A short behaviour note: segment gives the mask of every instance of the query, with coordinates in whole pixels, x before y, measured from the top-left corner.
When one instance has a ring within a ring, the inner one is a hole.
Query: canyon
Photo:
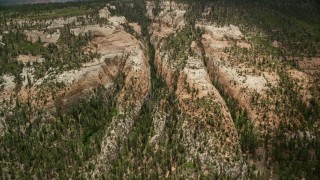
[[[70,145],[78,153],[76,158],[66,160],[73,163],[71,170],[67,170],[67,164],[61,171],[47,168],[44,178],[61,178],[60,171],[75,178],[129,178],[137,177],[150,179],[154,178],[169,179],[178,178],[197,179],[201,177],[228,177],[232,179],[262,178],[267,177],[271,179],[280,177],[277,165],[272,163],[275,154],[268,155],[281,142],[279,138],[289,142],[296,141],[307,144],[317,144],[320,126],[318,105],[319,101],[318,80],[319,68],[312,68],[318,64],[318,57],[300,61],[299,69],[285,61],[286,56],[274,56],[273,52],[280,49],[282,44],[273,42],[268,47],[272,53],[265,53],[269,50],[256,40],[268,35],[230,23],[222,25],[208,18],[212,10],[209,4],[202,7],[204,11],[194,17],[193,9],[197,5],[172,1],[145,1],[136,3],[103,3],[94,15],[67,17],[36,22],[26,19],[18,19],[16,26],[27,24],[33,25],[38,23],[46,28],[29,28],[22,31],[28,44],[41,44],[41,48],[60,50],[72,63],[73,55],[68,55],[77,39],[81,42],[81,38],[89,39],[79,48],[76,66],[69,66],[66,59],[57,60],[45,53],[21,53],[15,57],[22,67],[19,78],[12,73],[1,74],[0,103],[1,110],[0,121],[0,138],[9,138],[13,132],[18,131],[23,136],[32,136],[28,133],[37,128],[41,129],[35,137],[43,140],[52,138],[53,146],[60,143],[69,145],[69,139],[76,145]],[[59,122],[75,122],[66,126],[67,135],[56,139],[56,131],[64,128],[58,124]],[[86,128],[80,121],[94,121],[96,130],[91,130],[86,134]],[[4,162],[4,177],[15,177],[8,170],[15,166]],[[25,116],[28,120],[17,129],[10,124]],[[48,68],[43,72],[37,71],[49,61],[48,57],[53,58],[54,66]],[[93,115],[87,116],[85,107],[92,106]],[[310,157],[317,157],[317,150],[312,149]],[[2,37],[12,32],[4,31],[0,41],[5,42]],[[138,12],[141,17],[139,21],[133,14]],[[23,168],[16,167],[15,171],[25,172]],[[100,100],[105,107],[94,104]],[[21,111],[27,115],[15,115]],[[68,45],[68,34],[72,40]],[[100,110],[106,114],[96,114]],[[102,95],[98,93],[103,88]]]

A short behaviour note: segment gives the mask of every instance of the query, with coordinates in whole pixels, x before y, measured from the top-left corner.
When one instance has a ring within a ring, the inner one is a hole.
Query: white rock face
[[[149,143],[155,146],[156,146],[159,140],[159,139],[163,134],[163,132],[165,128],[165,124],[167,120],[166,114],[163,112],[159,111],[159,110],[157,107],[156,113],[153,118],[154,135],[155,136],[151,137]]]
[[[75,23],[78,17],[69,17],[67,18],[61,18],[55,19],[52,21],[47,21],[47,24],[49,24],[48,29],[53,29],[60,28],[64,27],[64,25],[73,23],[74,21]],[[76,25],[79,25],[79,23],[76,23]]]
[[[137,23],[129,23],[130,27],[139,35],[141,35],[141,26]]]
[[[97,25],[89,26],[73,29],[71,31],[78,35],[89,31],[98,37],[93,40],[89,46],[94,45],[95,51],[101,54],[101,58],[88,63],[83,64],[81,69],[66,71],[60,74],[56,75],[54,79],[58,82],[64,83],[69,89],[66,93],[72,96],[94,87],[100,84],[107,86],[111,83],[119,71],[121,71],[120,66],[121,62],[125,61],[125,69],[130,70],[127,74],[128,77],[134,77],[137,72],[143,71],[146,69],[145,58],[140,44],[132,35],[120,30],[116,30],[112,27],[101,27]],[[36,81],[35,85],[40,85],[45,82],[45,79],[49,79],[50,75],[46,75],[45,77]]]
[[[29,62],[30,62],[31,66],[33,62],[38,62],[40,63],[44,61],[44,60],[45,59],[40,56],[24,55],[19,55],[17,58],[17,60],[25,64]]]
[[[2,77],[4,81],[4,84],[2,84],[6,87],[14,87],[15,85],[14,80],[14,76],[9,75],[5,75]]]
[[[108,19],[112,24],[112,25],[116,26],[120,26],[122,24],[126,23],[127,21],[125,17],[121,16],[113,16]]]
[[[5,122],[4,118],[0,117],[0,137],[1,137],[6,133],[5,130],[6,132],[5,126]]]
[[[182,66],[177,65],[178,59],[171,59],[170,52],[164,48],[166,42],[165,39],[170,35],[174,35],[180,32],[185,26],[185,15],[188,6],[168,1],[161,1],[161,11],[159,16],[155,17],[150,29],[152,33],[151,41],[156,48],[155,63],[160,74],[169,86],[177,85],[175,91],[181,112],[181,116],[178,123],[183,133],[182,142],[187,152],[186,157],[187,161],[191,161],[195,158],[199,158],[202,172],[215,172],[219,174],[226,174],[233,177],[242,177],[247,172],[246,165],[242,157],[241,149],[237,133],[230,114],[223,99],[211,82],[209,74],[206,67],[203,63],[201,49],[195,41],[191,45],[192,53],[188,54],[187,58],[183,59],[184,62]],[[239,35],[234,26],[226,28],[214,29],[216,36],[223,38],[220,31],[225,30],[236,36]],[[161,132],[162,118],[157,117],[155,129]],[[221,123],[223,127],[219,128],[214,124],[212,128],[207,125],[211,118],[216,120],[213,124]],[[205,124],[197,134],[197,136],[193,136],[197,130],[195,127],[196,122]],[[214,48],[221,49],[228,46],[228,42],[224,42]],[[160,135],[156,134],[152,138],[152,142],[156,142]],[[180,72],[178,78],[173,78],[174,72]],[[220,130],[227,129],[227,133]],[[198,152],[200,148],[202,152]],[[190,177],[191,179],[196,177]]]
[[[0,78],[4,82],[0,83],[0,107],[3,108],[5,107],[5,102],[7,102],[9,101],[10,97],[13,93],[14,89],[15,89],[16,85],[14,81],[15,77],[10,75],[4,75]],[[6,124],[5,119],[4,117],[0,117],[0,137],[2,137],[6,132]]]
[[[99,16],[100,18],[104,18],[108,19],[109,18],[111,14],[108,9],[107,7],[104,8],[99,11]]]
[[[77,35],[90,31],[93,34],[97,36],[86,48],[94,50],[101,54],[101,58],[85,64],[78,70],[74,70],[63,73],[57,76],[57,81],[66,83],[67,86],[75,90],[69,90],[69,92],[77,92],[87,87],[93,87],[101,84],[106,86],[110,85],[119,72],[123,72],[126,75],[124,88],[119,92],[119,94],[117,101],[117,108],[120,114],[116,115],[107,129],[104,136],[101,148],[101,152],[96,158],[97,167],[92,174],[87,176],[101,175],[102,170],[108,170],[110,167],[110,163],[116,156],[116,152],[119,147],[117,143],[117,139],[125,140],[133,125],[134,119],[139,113],[142,105],[149,93],[150,87],[150,70],[145,52],[144,45],[133,36],[118,28],[123,23],[127,22],[124,17],[111,16],[108,20],[111,22],[109,25],[102,27],[95,25],[82,28],[76,28],[71,30]],[[129,102],[133,102],[133,109]]]
[[[153,11],[153,10],[155,7],[155,2],[151,1],[146,1],[147,16],[152,19],[154,18]]]
[[[186,12],[186,8],[189,6],[183,4],[179,4],[174,2],[167,1],[163,1],[160,6],[162,10],[159,15],[159,19],[164,23],[176,29],[180,29],[184,27],[185,25],[185,21],[184,16]]]
[[[42,31],[34,30],[30,30],[32,31],[25,30],[24,32],[27,36],[27,40],[28,40],[34,43],[38,41],[38,38],[40,38],[41,42],[46,43],[57,43],[60,37],[60,33],[61,32],[57,31],[52,34],[45,33]]]
[[[196,27],[198,27],[201,29],[205,30],[206,33],[209,34],[217,40],[223,40],[225,36],[226,37],[230,37],[235,39],[239,39],[244,36],[243,35],[237,26],[232,25],[228,26],[220,27],[213,25],[208,25],[196,24]]]
[[[196,96],[200,98],[207,96],[214,93],[214,86],[211,84],[209,76],[202,61],[201,62],[201,58],[189,57],[187,64],[183,71],[186,76],[186,80],[190,86],[196,88],[199,92],[200,93]]]
[[[1,85],[3,88],[2,92],[1,90],[0,93],[0,105],[2,105],[3,100],[8,100],[14,89],[16,85],[14,81],[14,76],[9,75],[6,75],[2,76],[3,81],[5,81]]]
[[[240,71],[241,67],[235,67],[227,66],[223,65],[222,61],[216,59],[217,64],[219,64],[219,71],[224,74],[233,82],[237,82],[235,83],[241,88],[253,90],[261,94],[265,92],[270,87],[267,87],[267,80],[262,74],[261,76],[245,74],[240,73]]]
[[[21,75],[20,75],[23,79],[23,86],[32,85],[34,82],[34,68],[23,68]],[[29,84],[30,83],[32,84]]]

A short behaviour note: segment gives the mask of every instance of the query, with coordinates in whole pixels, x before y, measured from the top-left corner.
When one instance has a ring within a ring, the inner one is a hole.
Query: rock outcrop
[[[176,62],[181,59],[171,59],[170,52],[164,48],[168,42],[165,38],[172,38],[185,28],[185,15],[187,6],[185,5],[167,1],[163,1],[160,6],[162,11],[153,19],[153,23],[149,29],[152,34],[151,41],[156,49],[155,58],[155,63],[158,69],[158,73],[166,82],[169,87],[175,91],[181,112],[179,119],[180,127],[184,133],[182,139],[187,151],[187,161],[191,161],[194,159],[199,159],[201,165],[201,169],[205,174],[210,173],[215,173],[230,176],[236,178],[242,177],[246,172],[246,166],[242,158],[238,134],[235,128],[230,114],[222,98],[216,88],[212,85],[206,68],[203,62],[203,58],[198,44],[194,41],[189,45],[193,54],[187,54],[187,59],[182,59],[184,66]]]

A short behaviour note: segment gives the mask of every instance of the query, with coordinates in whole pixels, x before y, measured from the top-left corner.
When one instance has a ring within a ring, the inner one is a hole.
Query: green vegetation
[[[320,5],[316,0],[303,1],[281,0],[277,1],[259,0],[230,0],[226,1],[218,0],[204,0],[196,3],[191,0],[182,0],[180,1],[192,3],[191,12],[192,12],[191,19],[198,19],[201,17],[221,25],[231,24],[238,25],[246,32],[253,32],[260,31],[268,36],[270,42],[279,41],[283,47],[286,56],[316,56],[320,54],[319,50],[320,34],[320,23],[319,19],[320,13],[319,9]],[[202,16],[204,4],[208,5],[212,9],[208,15]]]
[[[246,109],[242,109],[241,107],[235,99],[231,96],[226,93],[222,85],[215,81],[213,83],[223,97],[230,112],[236,128],[239,134],[242,152],[246,154],[247,160],[251,159],[250,158],[254,159],[258,158],[256,156],[256,151],[259,146],[259,138],[257,134],[254,129],[253,125],[248,116],[247,111]],[[249,176],[252,176],[253,170],[252,172],[252,167],[249,167]]]
[[[148,101],[143,106],[139,116],[136,120],[133,128],[128,138],[118,156],[119,158],[113,162],[111,173],[113,178],[120,178],[139,179],[143,178],[152,179],[162,178],[166,177],[166,174],[169,170],[171,178],[178,177],[181,173],[181,172],[193,167],[186,166],[186,161],[185,159],[186,153],[181,141],[182,132],[178,132],[178,114],[177,116],[178,109],[177,102],[175,99],[174,90],[170,91],[163,80],[158,77],[156,67],[154,63],[155,50],[150,41],[150,35],[147,31],[151,21],[145,17],[145,5],[140,1],[135,1],[133,8],[126,4],[116,4],[118,9],[113,12],[119,15],[123,15],[130,21],[139,23],[142,28],[142,33],[149,50],[149,63],[151,67],[151,93]],[[154,123],[157,111],[160,111],[161,118],[165,118],[165,126],[164,130],[159,136],[153,144],[150,141],[151,137],[155,136]],[[173,166],[177,168],[175,171],[171,171]],[[165,104],[161,104],[160,102],[165,102]]]
[[[274,169],[280,179],[304,178],[309,179],[313,179],[319,176],[319,157],[317,153],[319,150],[319,138],[317,135],[312,139],[297,137],[298,132],[316,134],[319,120],[319,89],[316,85],[320,77],[316,74],[313,76],[316,80],[310,83],[314,85],[309,89],[314,97],[306,102],[300,92],[302,88],[297,81],[289,77],[287,70],[290,68],[299,68],[299,61],[306,57],[315,57],[319,56],[319,40],[320,24],[319,3],[315,1],[294,1],[286,0],[276,1],[234,0],[226,1],[212,0],[201,3],[189,1],[192,4],[190,8],[192,12],[187,17],[191,23],[201,18],[211,21],[223,26],[231,24],[238,25],[248,38],[249,37],[248,41],[252,46],[249,50],[235,45],[225,49],[225,53],[230,54],[227,60],[233,66],[240,64],[244,64],[259,70],[266,71],[278,69],[276,70],[280,78],[279,87],[268,90],[267,98],[263,98],[257,94],[253,94],[251,100],[252,105],[258,108],[265,108],[267,112],[260,118],[265,119],[268,112],[275,112],[280,118],[281,127],[278,132],[271,132],[268,125],[262,125],[258,129],[253,128],[245,110],[239,109],[238,103],[217,84],[215,85],[223,96],[231,113],[241,139],[241,144],[243,152],[250,152],[248,160],[258,161],[262,161],[267,168]],[[210,14],[203,15],[205,4],[211,8]],[[249,168],[249,176],[253,176],[254,167]],[[274,46],[272,42],[278,42],[278,47]],[[261,75],[259,71],[252,73],[254,74]],[[265,177],[269,174],[259,174]],[[264,134],[262,139],[259,133]],[[272,133],[275,137],[269,137]],[[296,136],[291,139],[290,136]],[[259,153],[256,152],[259,147]],[[260,152],[263,147],[263,153]]]
[[[70,26],[66,25],[61,31],[61,33],[58,45],[54,44],[50,44],[46,47],[44,47],[40,39],[37,42],[33,43],[27,40],[27,38],[25,34],[19,31],[11,31],[3,35],[3,40],[4,46],[0,46],[0,52],[2,55],[0,58],[0,64],[2,65],[0,68],[0,75],[7,74],[11,74],[15,76],[17,81],[20,77],[19,77],[23,67],[22,63],[21,63],[16,60],[17,56],[21,54],[28,55],[28,54],[35,55],[40,55],[46,60],[42,63],[35,63],[35,70],[36,68],[35,77],[38,78],[43,77],[49,68],[59,68],[60,71],[69,69],[80,68],[82,63],[87,62],[100,56],[95,52],[84,53],[82,49],[86,44],[95,37],[89,32],[82,35],[76,36],[70,32]]]
[[[191,45],[191,43],[195,40],[200,38],[202,34],[200,30],[195,30],[193,26],[192,28],[191,26],[183,29],[182,31],[175,34],[170,35],[167,39],[168,42],[166,44],[163,48],[169,52],[169,59],[170,63],[174,64],[174,67],[179,69],[183,69],[185,67],[186,61],[189,55],[192,54]]]
[[[17,106],[11,110],[12,114],[6,118],[8,132],[0,140],[1,151],[0,156],[0,174],[5,178],[30,178],[34,175],[39,178],[77,178],[81,177],[80,171],[85,162],[101,151],[100,147],[104,129],[108,124],[116,113],[115,104],[116,91],[108,91],[102,87],[98,87],[92,94],[88,94],[66,111],[61,112],[58,103],[57,106],[58,113],[56,117],[50,116],[44,111],[39,109],[35,109],[29,104],[22,103],[17,100]],[[22,169],[18,164],[23,164]],[[7,112],[1,111],[2,115]]]
[[[80,2],[73,2],[61,3],[39,4],[26,4],[10,6],[0,6],[0,12],[4,17],[12,19],[24,18],[28,19],[37,20],[42,20],[58,18],[63,17],[67,17],[85,15],[92,14],[100,7],[96,6],[99,4],[98,1],[93,2],[91,1],[89,2],[84,1]]]
[[[285,133],[292,130],[286,126],[281,124],[278,132],[276,138],[272,142],[272,150],[271,154],[272,159],[275,163],[277,173],[280,179],[293,179],[299,177],[309,179],[314,179],[315,177],[319,177],[320,173],[319,171],[320,163],[320,146],[319,135],[314,136],[310,135],[308,130],[306,134],[301,132],[292,137],[286,137]]]
[[[28,19],[37,20],[54,19],[62,17],[67,17],[78,16],[83,15],[90,14],[94,11],[91,9],[89,9],[85,7],[74,7],[68,8],[64,7],[63,9],[58,9],[48,12],[46,11],[42,12],[38,12],[35,14],[31,14],[23,17]]]
[[[142,37],[147,37],[149,34],[148,29],[151,22],[151,20],[147,17],[145,15],[146,10],[145,1],[141,0],[127,0],[123,1],[119,1],[113,2],[111,3],[117,8],[113,9],[110,9],[110,13],[112,14],[126,17],[126,19],[130,22],[136,22],[141,26],[142,30]]]
[[[272,112],[281,118],[279,130],[271,133],[267,123],[255,128],[246,110],[216,81],[212,83],[223,97],[229,110],[240,139],[240,146],[247,162],[250,162],[248,178],[255,178],[255,162],[261,163],[266,169],[258,178],[269,178],[268,172],[272,170],[278,179],[295,179],[299,178],[314,179],[320,176],[320,146],[318,125],[320,117],[319,94],[317,87],[310,87],[313,97],[306,102],[300,94],[301,86],[287,74],[288,68],[299,68],[299,60],[305,57],[314,57],[320,55],[320,24],[319,3],[315,0],[302,1],[282,0],[277,1],[257,0],[182,0],[178,2],[187,2],[190,6],[186,15],[186,27],[177,33],[160,40],[164,44],[159,50],[168,52],[170,61],[176,69],[172,82],[178,82],[179,71],[185,67],[187,58],[195,54],[190,47],[193,40],[200,45],[203,32],[193,26],[201,18],[222,25],[236,24],[246,35],[252,46],[250,50],[234,45],[224,50],[233,66],[241,63],[254,67],[259,71],[274,70],[279,76],[279,86],[267,90],[266,97],[262,97],[258,93],[252,94],[250,103],[256,107],[268,109],[261,117],[264,121],[268,112]],[[95,37],[91,32],[75,35],[70,29],[91,24],[105,25],[108,21],[98,18],[98,12],[108,1],[117,8],[110,10],[112,14],[124,16],[130,22],[137,22],[142,28],[142,34],[139,38],[147,46],[151,71],[151,88],[149,96],[134,123],[127,138],[118,140],[120,148],[110,170],[104,178],[123,179],[159,179],[169,178],[173,179],[193,177],[219,179],[217,174],[202,172],[200,156],[192,157],[184,141],[184,130],[182,124],[184,120],[195,121],[190,124],[194,140],[209,129],[219,133],[224,130],[221,125],[222,113],[219,105],[212,103],[211,97],[194,100],[197,90],[184,86],[193,97],[184,102],[190,111],[203,108],[203,113],[196,118],[181,113],[182,104],[176,98],[177,83],[168,88],[155,65],[155,50],[150,41],[149,28],[152,21],[145,16],[146,9],[144,0],[120,1],[95,0],[86,2],[27,5],[0,7],[0,33],[2,37],[0,48],[0,91],[4,81],[2,76],[6,74],[14,75],[17,84],[21,86],[22,80],[20,75],[24,67],[34,67],[35,80],[51,73],[57,74],[67,70],[81,68],[83,64],[101,56],[95,52],[85,52],[85,48]],[[116,100],[123,87],[125,74],[119,73],[110,90],[100,86],[69,105],[63,104],[61,98],[54,96],[56,103],[52,111],[35,108],[29,98],[24,102],[17,98],[12,97],[0,111],[0,118],[4,117],[5,127],[4,135],[0,137],[0,177],[7,179],[84,179],[95,167],[95,158],[100,153],[102,140],[106,129],[117,114]],[[23,31],[34,29],[51,34],[59,29],[60,37],[57,43],[42,43],[40,38],[36,43],[29,42]],[[75,21],[61,28],[49,29],[44,20],[52,22],[53,18],[78,16]],[[26,64],[17,61],[17,55],[40,55],[45,61]],[[54,95],[56,87],[64,87],[63,83],[54,82],[44,87]],[[219,140],[232,136],[230,132],[213,137]],[[155,120],[164,122],[164,129],[156,129]],[[211,11],[206,15],[202,15],[206,6],[211,6]],[[160,10],[159,1],[156,1],[157,6],[153,13],[158,14]],[[29,19],[29,23],[17,23],[20,18]],[[279,42],[279,48],[273,45],[274,41]],[[128,25],[124,25],[125,29],[132,32]],[[218,154],[218,150],[213,148],[212,153]],[[194,151],[202,152],[201,146]],[[289,63],[290,58],[298,59]],[[319,77],[315,77],[315,82],[319,81]],[[29,86],[31,82],[28,76]]]
[[[46,72],[50,69],[57,69],[58,72],[62,72],[66,70],[75,69],[81,67],[83,63],[89,62],[95,58],[99,58],[100,56],[98,53],[89,51],[90,52],[85,52],[81,49],[90,42],[94,37],[89,30],[89,33],[80,34],[79,36],[75,36],[70,30],[70,26],[66,24],[62,30],[61,29],[61,34],[57,45],[55,44],[49,44],[45,49],[44,47],[41,53],[40,53],[45,60],[43,63],[35,64],[35,78],[39,78],[44,76]]]
[[[41,51],[42,47],[43,46],[39,43],[32,43],[28,41],[27,42],[27,38],[25,34],[19,31],[10,31],[7,33],[3,34],[2,41],[5,45],[0,45],[0,75],[9,74],[13,75],[15,77],[15,81],[19,84],[21,83],[20,74],[22,71],[23,66],[22,63],[18,62],[15,58],[20,54],[37,54]]]
[[[119,151],[119,158],[114,163],[111,171],[115,179],[116,178],[153,178],[164,177],[167,171],[172,172],[171,168],[173,165],[177,166],[177,170],[170,176],[178,175],[181,167],[184,169],[188,167],[183,168],[185,153],[183,146],[178,138],[182,136],[177,133],[177,116],[174,112],[175,108],[171,108],[162,115],[168,114],[165,124],[165,131],[161,133],[159,139],[155,143],[159,145],[155,150],[155,145],[149,142],[151,137],[155,135],[153,127],[153,115],[157,109],[149,108],[150,107],[158,107],[159,102],[156,97],[155,100],[149,102],[143,107],[139,117],[135,122],[134,128],[132,130],[124,147],[120,153]]]

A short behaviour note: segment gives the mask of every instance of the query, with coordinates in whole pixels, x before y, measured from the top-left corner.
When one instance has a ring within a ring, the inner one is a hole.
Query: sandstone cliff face
[[[194,157],[198,156],[201,162],[202,170],[210,172],[217,172],[219,175],[224,173],[232,177],[240,177],[246,174],[246,166],[241,156],[242,154],[240,147],[239,138],[228,109],[223,99],[217,90],[212,84],[208,74],[200,56],[197,57],[191,57],[187,60],[187,64],[182,73],[178,82],[177,93],[179,101],[183,110],[183,114],[182,117],[185,118],[182,127],[184,131],[184,139],[187,147],[190,148],[190,155]],[[188,88],[197,92],[188,93]],[[194,133],[199,133],[195,138]],[[203,151],[199,153],[198,149]]]
[[[90,31],[96,38],[83,50],[88,51],[91,51],[99,53],[101,57],[91,62],[82,64],[82,68],[59,73],[54,70],[50,71],[42,78],[33,80],[33,74],[34,70],[26,68],[23,71],[22,76],[24,80],[20,91],[18,95],[24,100],[31,98],[35,105],[45,106],[50,107],[55,104],[58,99],[61,104],[66,103],[70,100],[75,99],[80,95],[100,85],[107,87],[113,84],[113,80],[120,72],[126,74],[125,84],[132,86],[134,85],[140,88],[137,92],[139,96],[144,96],[148,93],[149,70],[147,60],[145,55],[146,51],[144,45],[131,35],[123,30],[123,28],[120,24],[116,23],[116,25],[112,24],[102,27],[95,25],[91,25],[70,30],[76,35],[87,33]],[[11,89],[9,95],[8,93],[10,88],[15,87],[14,82],[8,82],[5,86],[5,90],[2,94],[3,98],[7,100],[13,92]],[[50,93],[54,88],[55,90],[54,94]],[[28,84],[28,77],[30,80],[31,84]],[[49,39],[49,43],[55,43]]]
[[[174,74],[176,67],[169,63],[168,55],[160,50],[165,44],[165,38],[178,32],[184,27],[185,23],[184,16],[186,12],[187,5],[166,1],[161,1],[160,6],[162,10],[159,15],[153,18],[153,22],[150,28],[150,32],[152,35],[150,39],[155,47],[155,63],[157,67],[158,71],[165,79],[167,83],[172,84]],[[147,6],[147,8],[153,8],[148,6]]]
[[[120,92],[117,101],[118,114],[112,121],[111,125],[107,129],[105,133],[105,137],[103,139],[101,153],[98,157],[98,168],[92,174],[100,174],[108,170],[112,162],[116,157],[117,153],[121,147],[118,141],[120,140],[125,142],[128,135],[131,131],[135,119],[139,114],[140,110],[147,97],[149,93],[150,87],[150,70],[147,59],[145,55],[145,49],[142,49],[143,45],[138,43],[138,41],[134,41],[136,46],[130,50],[130,54],[127,58],[122,71],[125,74],[124,85],[123,89]]]
[[[97,164],[95,169],[90,176],[100,176],[109,171],[112,163],[117,158],[117,154],[121,147],[122,142],[126,142],[127,137],[130,132],[135,120],[139,114],[141,108],[150,92],[150,69],[146,55],[147,54],[145,46],[139,41],[136,38],[122,30],[122,26],[114,21],[111,28],[102,28],[95,26],[80,30],[76,29],[77,33],[89,31],[99,36],[92,42],[88,48],[92,48],[101,54],[100,64],[97,65],[98,69],[93,69],[91,77],[94,77],[88,79],[88,86],[81,84],[80,87],[92,87],[96,84],[102,83],[104,85],[111,82],[114,78],[120,74],[124,75],[123,86],[119,93],[116,101],[117,103],[118,114],[113,119],[111,123],[106,130],[103,139],[100,153],[94,161]],[[79,83],[86,83],[83,79]],[[90,77],[90,73],[85,74]]]
[[[62,18],[40,22],[29,22],[23,19],[17,23],[41,23],[47,30],[27,30],[23,31],[30,42],[37,43],[38,37],[46,48],[50,43],[64,47],[60,41],[63,36],[64,25],[69,23],[72,36],[81,39],[90,34],[93,38],[80,48],[79,54],[90,55],[97,53],[96,57],[70,68],[50,67],[41,78],[36,76],[36,68],[46,63],[45,54],[16,56],[17,61],[23,64],[20,87],[16,85],[15,77],[7,74],[0,77],[0,106],[2,110],[0,118],[0,138],[7,134],[8,120],[20,102],[28,105],[30,113],[29,121],[20,127],[22,136],[33,127],[38,128],[48,125],[56,132],[76,133],[83,130],[84,126],[76,124],[83,112],[75,111],[70,116],[67,111],[77,103],[86,98],[89,93],[103,87],[107,90],[103,96],[93,97],[100,100],[105,98],[109,104],[99,101],[92,105],[76,107],[90,111],[89,116],[95,113],[96,106],[102,110],[99,117],[101,129],[94,126],[87,129],[88,133],[80,132],[81,137],[72,146],[76,161],[83,160],[73,172],[87,179],[119,177],[123,178],[140,177],[148,179],[163,178],[186,178],[197,179],[203,176],[213,177],[217,176],[244,179],[272,169],[268,152],[272,147],[268,141],[284,124],[291,128],[300,128],[304,123],[302,113],[296,113],[300,104],[308,106],[316,95],[312,89],[316,81],[318,61],[315,57],[311,59],[312,65],[307,65],[307,60],[300,62],[307,71],[296,69],[274,59],[271,55],[262,53],[254,39],[256,33],[243,31],[242,26],[229,25],[219,26],[205,18],[214,10],[209,7],[200,7],[205,11],[196,17],[191,13],[194,5],[162,0],[160,1],[146,1],[145,14],[151,21],[135,11],[135,3],[122,4],[116,2],[96,11],[95,23],[88,17],[76,17]],[[302,129],[282,135],[290,140],[297,138],[311,141],[315,139],[315,133]],[[51,125],[49,121],[77,126],[72,129]],[[47,129],[38,134],[34,134],[46,143]],[[81,146],[88,142],[87,138],[91,142],[86,148],[94,149],[94,153],[89,153]],[[132,18],[124,11],[130,8],[138,17]],[[63,111],[71,120],[67,124],[60,115]],[[315,122],[313,128],[319,130],[320,122]],[[277,41],[271,44],[277,48],[281,46]],[[251,150],[248,146],[250,139],[254,142]],[[140,18],[148,22],[132,22]],[[240,128],[239,122],[241,118],[245,119]],[[91,121],[91,117],[85,117],[84,121]],[[58,142],[55,137],[53,132],[52,139]],[[62,143],[69,144],[64,138]],[[77,20],[83,20],[84,26]],[[258,168],[252,174],[253,167]]]
[[[61,18],[40,22],[46,24],[49,31],[29,30],[24,31],[28,40],[34,43],[40,39],[46,47],[49,43],[56,44],[60,37],[60,29],[65,25],[74,23],[77,28],[70,30],[77,36],[89,32],[96,37],[84,51],[89,51],[98,53],[102,57],[94,59],[92,62],[82,64],[80,69],[61,72],[56,69],[50,69],[45,76],[39,79],[34,79],[34,69],[25,67],[21,76],[24,80],[20,91],[16,94],[12,90],[8,94],[3,93],[3,99],[8,100],[10,96],[15,96],[19,97],[25,102],[28,98],[36,106],[42,107],[43,106],[52,108],[54,104],[58,103],[63,105],[70,101],[76,100],[82,94],[100,85],[107,87],[113,84],[113,79],[117,76],[119,72],[130,71],[137,71],[138,65],[132,63],[133,59],[142,58],[141,51],[144,51],[140,43],[136,38],[125,32],[121,24],[126,22],[125,17],[111,16],[107,6],[100,11],[100,18],[105,19],[110,23],[102,27],[98,25],[91,25],[81,26],[78,20],[85,17]],[[35,61],[42,63],[45,59],[29,56],[24,56],[20,55],[17,60],[25,63],[31,63]],[[17,24],[30,23],[30,24],[39,22],[30,22],[27,20],[20,20]],[[11,87],[8,85],[7,89]],[[6,90],[5,93],[10,91]]]
[[[299,126],[299,121],[294,117],[284,117],[277,108],[278,104],[288,95],[277,92],[279,89],[284,88],[284,82],[280,80],[279,71],[281,70],[266,68],[260,68],[261,65],[254,66],[249,64],[253,61],[260,61],[261,57],[251,57],[245,61],[241,60],[241,55],[227,53],[226,49],[236,48],[254,51],[254,50],[251,44],[241,32],[238,27],[232,25],[223,27],[217,27],[217,25],[200,22],[195,25],[204,31],[201,42],[205,55],[205,60],[212,80],[223,86],[223,89],[235,99],[236,99],[243,108],[247,110],[250,119],[259,135],[272,134],[273,131],[279,128],[280,123],[291,123]],[[306,103],[311,96],[308,85],[311,78],[303,74],[303,72],[288,68],[283,72],[288,75],[290,79],[295,79],[296,75],[300,73],[302,79],[298,80],[300,89],[297,93],[301,95]],[[290,118],[292,122],[288,122]]]
[[[241,103],[239,104],[243,107],[248,111],[250,118],[256,125],[260,123],[263,115],[266,111],[265,109],[258,109],[255,105],[251,104],[250,99],[251,95],[257,93],[262,96],[265,95],[268,88],[268,82],[272,82],[275,86],[278,78],[275,73],[263,72],[262,71],[261,75],[251,73],[254,68],[247,67],[246,64],[232,64],[228,58],[228,54],[224,53],[224,49],[231,46],[233,42],[228,41],[225,37],[233,38],[240,41],[243,36],[239,29],[236,27],[231,25],[230,27],[217,27],[214,25],[206,25],[198,24],[196,25],[204,30],[205,34],[203,34],[201,43],[202,43],[206,56],[206,61],[210,73],[212,78],[217,82],[223,85],[225,90]],[[271,128],[278,126],[278,121],[271,122],[271,120],[277,119],[279,117],[270,116],[270,122],[267,126]]]
[[[144,45],[131,35],[122,30],[122,26],[118,23],[114,23],[109,27],[89,26],[83,29],[73,29],[76,34],[89,31],[98,36],[87,48],[94,50],[101,54],[101,58],[95,62],[86,64],[80,70],[68,72],[59,75],[58,80],[66,81],[68,89],[64,96],[67,99],[77,95],[83,91],[99,85],[103,85],[107,87],[113,84],[113,79],[122,74],[124,78],[123,86],[119,93],[116,101],[117,103],[118,114],[113,119],[111,123],[106,130],[101,146],[101,152],[94,161],[97,166],[90,176],[100,176],[108,171],[113,161],[117,157],[117,153],[121,147],[118,141],[125,142],[127,137],[130,132],[135,120],[139,114],[140,110],[150,91],[150,69],[146,55],[147,54]]]
[[[81,68],[73,70],[61,72],[49,71],[43,78],[37,79],[33,79],[33,70],[28,68],[24,69],[22,75],[24,79],[20,92],[16,95],[23,101],[27,101],[31,100],[35,107],[46,107],[50,109],[54,109],[58,106],[67,108],[77,101],[81,96],[99,86],[103,86],[108,89],[120,85],[115,80],[121,76],[123,79],[123,84],[117,96],[116,102],[117,114],[112,121],[110,126],[106,130],[101,147],[101,153],[93,161],[97,164],[97,168],[93,174],[98,172],[100,175],[107,171],[112,162],[116,157],[115,155],[120,146],[117,142],[120,139],[125,141],[140,110],[150,91],[150,69],[146,55],[147,53],[145,46],[133,36],[123,30],[121,23],[126,23],[125,17],[118,17],[110,16],[106,8],[101,13],[102,18],[110,18],[110,24],[105,26],[93,25],[71,29],[76,36],[90,31],[95,37],[88,46],[84,48],[85,52],[95,52],[100,54],[100,58],[96,58],[92,62],[84,63]],[[13,89],[15,85],[12,78],[5,76],[5,84],[4,91],[0,96],[7,100],[14,95]],[[57,41],[49,38],[43,41],[53,43]],[[35,36],[34,32],[25,32],[30,36]],[[41,32],[36,32],[41,36]]]
[[[201,165],[201,169],[205,174],[214,172],[220,174],[228,175],[234,177],[242,177],[246,172],[246,166],[243,160],[239,142],[239,138],[230,114],[222,98],[217,90],[212,84],[208,73],[203,61],[201,50],[197,42],[193,41],[189,46],[192,53],[186,52],[186,59],[172,59],[170,51],[165,48],[168,42],[167,37],[173,38],[181,31],[185,28],[185,16],[187,5],[179,4],[173,2],[163,1],[160,6],[162,11],[153,20],[150,30],[152,34],[151,41],[156,49],[155,58],[155,63],[157,67],[159,75],[164,79],[169,87],[175,91],[181,112],[179,119],[180,127],[183,132],[183,136],[182,140],[188,152],[187,160],[191,161],[195,158],[199,159]]]

